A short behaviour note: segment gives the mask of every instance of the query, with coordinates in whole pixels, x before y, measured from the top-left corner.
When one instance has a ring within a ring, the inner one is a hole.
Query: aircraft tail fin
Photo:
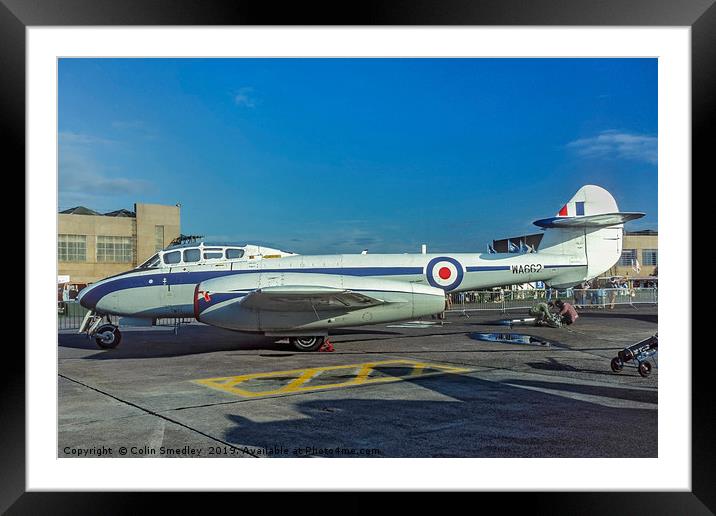
[[[566,269],[564,275],[560,275],[559,282],[563,284],[576,284],[599,275],[610,268],[618,261],[622,251],[623,223],[642,217],[644,213],[636,212],[620,212],[613,196],[606,189],[593,185],[585,185],[559,210],[556,216],[535,221],[536,225],[545,228],[545,234],[540,246],[540,252],[565,256],[576,265],[582,264],[587,267]]]
[[[585,185],[560,209],[556,216],[535,221],[535,225],[546,228],[571,227],[606,227],[620,224],[645,216],[640,212],[620,212],[614,198],[606,189],[593,185]]]

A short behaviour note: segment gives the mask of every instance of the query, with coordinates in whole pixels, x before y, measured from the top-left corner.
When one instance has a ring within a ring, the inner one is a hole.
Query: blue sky
[[[531,221],[555,214],[580,186],[590,183],[608,188],[624,211],[646,211],[646,218],[629,224],[628,229],[657,228],[657,59],[61,59],[59,65],[59,209],[80,205],[103,211],[132,207],[134,202],[181,204],[182,232],[233,241],[256,242],[302,253],[373,252],[415,252],[425,242],[431,251],[485,251],[489,240],[538,231]]]

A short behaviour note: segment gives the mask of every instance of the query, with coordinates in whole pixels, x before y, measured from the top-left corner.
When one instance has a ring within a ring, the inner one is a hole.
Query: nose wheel
[[[104,324],[97,329],[94,335],[96,344],[102,349],[113,349],[117,347],[121,341],[121,333],[118,327],[112,324]]]

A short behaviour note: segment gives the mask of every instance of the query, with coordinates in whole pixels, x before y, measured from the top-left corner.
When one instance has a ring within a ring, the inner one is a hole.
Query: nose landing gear
[[[113,349],[117,347],[121,341],[121,333],[117,325],[112,324],[108,315],[105,323],[103,323],[104,316],[90,311],[85,316],[82,322],[78,333],[86,333],[91,338],[93,337],[99,348],[104,349]]]
[[[102,349],[113,349],[117,347],[121,341],[121,333],[118,327],[112,324],[104,324],[97,329],[94,335],[96,344]]]

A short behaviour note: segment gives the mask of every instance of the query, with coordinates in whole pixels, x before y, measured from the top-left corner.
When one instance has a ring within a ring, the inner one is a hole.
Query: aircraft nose
[[[96,304],[91,302],[90,301],[90,296],[87,295],[89,291],[94,287],[91,286],[87,286],[81,290],[78,294],[77,299],[81,306],[90,310],[94,310]]]

